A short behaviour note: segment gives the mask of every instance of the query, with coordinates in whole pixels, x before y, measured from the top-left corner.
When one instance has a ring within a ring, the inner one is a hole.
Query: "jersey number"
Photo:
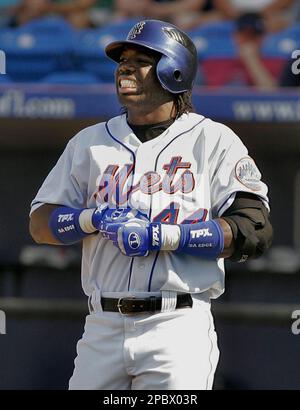
[[[179,204],[175,202],[171,202],[173,203],[170,203],[169,207],[165,209],[156,216],[153,220],[154,222],[158,222],[170,224],[177,224],[178,217],[179,211]],[[194,224],[200,222],[205,221],[208,213],[207,209],[200,208],[194,212],[188,217],[181,222],[181,224]]]

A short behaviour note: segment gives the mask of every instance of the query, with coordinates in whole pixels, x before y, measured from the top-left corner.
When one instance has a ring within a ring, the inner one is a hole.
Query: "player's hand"
[[[103,222],[100,226],[100,231],[104,237],[112,241],[114,245],[118,247],[123,254],[130,257],[137,256],[147,256],[150,250],[159,250],[161,247],[161,223],[151,223],[148,221],[136,218],[133,218],[126,222],[119,222],[111,223]]]
[[[131,219],[136,218],[148,221],[147,216],[141,212],[135,209],[129,207],[123,208],[109,208],[107,204],[104,204],[96,208],[92,216],[92,223],[95,229],[99,230],[100,225],[103,223],[108,223],[125,222]]]

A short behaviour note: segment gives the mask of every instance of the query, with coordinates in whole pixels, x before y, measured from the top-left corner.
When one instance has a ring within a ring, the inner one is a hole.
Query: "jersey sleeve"
[[[211,162],[210,176],[211,196],[211,211],[213,217],[220,217],[231,204],[234,200],[236,193],[241,191],[251,193],[260,197],[267,208],[269,209],[267,193],[268,189],[266,185],[261,178],[262,176],[254,160],[249,155],[246,147],[235,133],[229,127],[224,126]]]
[[[84,165],[76,155],[76,138],[74,137],[68,144],[53,169],[49,173],[31,204],[31,213],[41,205],[46,203],[51,204],[55,204],[79,208],[85,207],[86,197],[85,192],[86,188],[81,176],[84,172]]]

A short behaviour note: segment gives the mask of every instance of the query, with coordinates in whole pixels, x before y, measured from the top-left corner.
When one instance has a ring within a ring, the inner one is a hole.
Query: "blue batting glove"
[[[160,250],[161,246],[161,223],[152,223],[135,218],[126,222],[116,223],[108,223],[104,222],[101,224],[100,231],[104,237],[112,241],[115,246],[117,246],[124,255],[132,257],[137,256],[147,256],[150,251]]]
[[[91,220],[92,224],[96,230],[99,230],[99,226],[104,217],[104,216],[109,210],[109,208],[107,204],[102,204],[95,209],[92,215],[92,216]]]
[[[109,208],[107,204],[104,204],[96,208],[92,216],[92,223],[95,229],[99,230],[101,223],[108,223],[125,222],[133,218],[136,218],[144,220],[148,220],[147,216],[141,212],[135,209],[129,207],[123,208]]]

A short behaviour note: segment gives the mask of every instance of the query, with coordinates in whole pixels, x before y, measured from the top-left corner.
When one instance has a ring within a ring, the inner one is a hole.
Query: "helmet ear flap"
[[[183,80],[182,72],[176,61],[172,58],[167,56],[162,55],[162,56],[158,63],[156,68],[157,76],[163,88],[167,90],[172,93],[180,93],[188,90],[186,89],[182,89],[182,84]]]
[[[174,75],[174,79],[179,82],[181,82],[183,80],[181,71],[179,69],[175,69],[173,75]]]

